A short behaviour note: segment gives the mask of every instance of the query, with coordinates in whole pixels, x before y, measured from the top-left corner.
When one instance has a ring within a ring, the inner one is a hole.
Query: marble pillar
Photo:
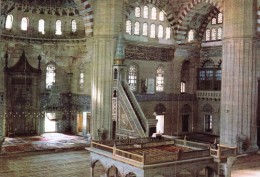
[[[222,79],[221,101],[220,142],[223,145],[238,147],[242,151],[254,151],[257,149],[256,142],[256,108],[257,98],[256,85],[257,81],[256,76],[256,43],[255,39],[256,31],[256,0],[224,0],[223,47]]]
[[[105,135],[105,139],[110,138],[111,132],[112,121],[111,102],[113,90],[112,91],[113,79],[113,67],[112,67],[115,54],[116,43],[116,39],[120,31],[120,27],[122,26],[123,8],[123,2],[119,0],[96,0],[94,6],[94,14],[95,26],[93,32],[93,37],[91,43],[93,51],[92,86],[92,135],[94,139],[98,139],[100,132]]]

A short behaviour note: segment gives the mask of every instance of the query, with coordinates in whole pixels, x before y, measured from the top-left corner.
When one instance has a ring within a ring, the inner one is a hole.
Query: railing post
[[[221,147],[222,146],[218,145],[217,154],[218,159],[222,158],[221,157]]]
[[[114,142],[113,151],[113,155],[117,154],[116,153],[116,144]]]
[[[145,164],[146,155],[144,151],[143,153],[143,158],[142,156],[143,159],[142,160],[144,166]]]

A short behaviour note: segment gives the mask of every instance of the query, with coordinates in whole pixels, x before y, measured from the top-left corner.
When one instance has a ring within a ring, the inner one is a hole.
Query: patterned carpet
[[[15,153],[32,152],[45,151],[72,150],[78,150],[83,149],[89,145],[89,141],[87,137],[73,135],[69,135],[57,133],[47,133],[45,134],[40,135],[42,136],[18,137],[12,138],[6,137],[4,144],[3,142],[2,151],[3,155],[6,154]]]

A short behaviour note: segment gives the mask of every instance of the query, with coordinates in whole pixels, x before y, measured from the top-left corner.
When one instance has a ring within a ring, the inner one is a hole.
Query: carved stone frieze
[[[195,94],[137,94],[135,95],[137,100],[139,101],[137,102],[154,101],[197,101],[196,96]]]
[[[173,60],[174,56],[174,49],[170,48],[160,48],[156,47],[140,46],[132,44],[127,44],[125,50],[125,57],[126,59],[135,60],[141,60],[152,61],[156,61],[167,62]]]

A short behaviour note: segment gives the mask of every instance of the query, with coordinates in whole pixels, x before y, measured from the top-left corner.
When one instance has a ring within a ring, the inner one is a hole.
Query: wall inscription
[[[159,48],[155,47],[139,46],[131,44],[127,44],[125,50],[125,57],[126,59],[139,60],[158,61],[163,61],[165,62],[173,60],[174,56],[174,49],[170,48]]]

